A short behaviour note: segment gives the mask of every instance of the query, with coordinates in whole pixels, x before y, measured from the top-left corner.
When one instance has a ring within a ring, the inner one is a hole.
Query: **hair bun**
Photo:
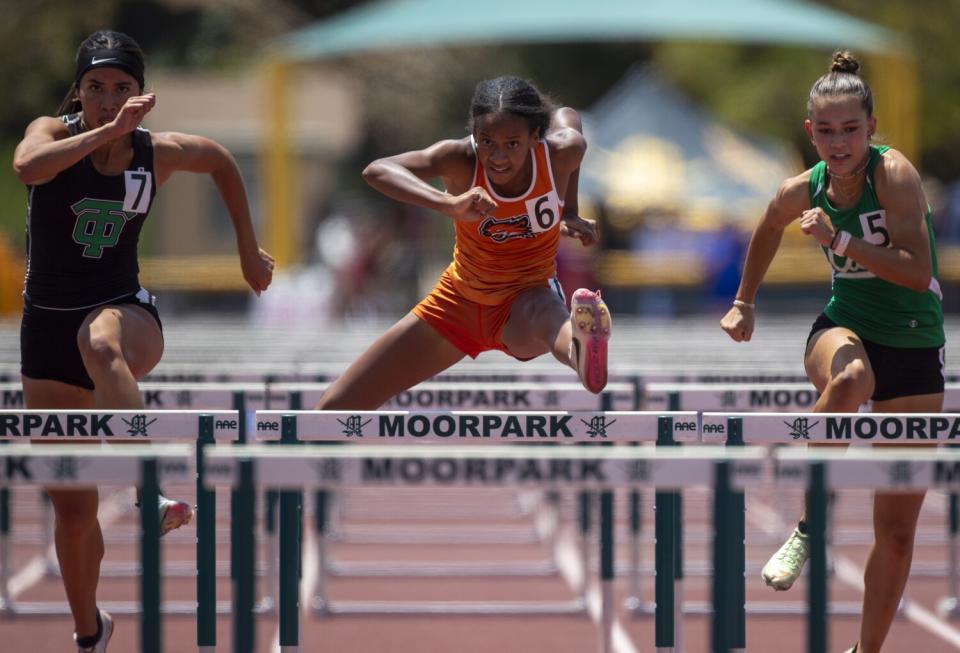
[[[860,64],[857,58],[849,51],[844,50],[837,51],[833,54],[830,72],[842,73],[857,74],[860,68]]]

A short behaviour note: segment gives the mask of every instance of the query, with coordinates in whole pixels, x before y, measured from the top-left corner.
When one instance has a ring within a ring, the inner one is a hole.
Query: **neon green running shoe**
[[[795,529],[788,539],[764,566],[761,573],[763,579],[766,584],[778,591],[784,591],[790,589],[801,573],[804,565],[809,557],[809,537]]]

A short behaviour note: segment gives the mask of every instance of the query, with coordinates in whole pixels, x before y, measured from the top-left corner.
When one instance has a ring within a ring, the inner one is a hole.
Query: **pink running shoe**
[[[160,530],[160,535],[162,536],[178,528],[183,525],[190,523],[193,517],[193,510],[187,502],[172,500],[160,495],[159,500]]]
[[[582,288],[575,291],[571,299],[571,312],[572,338],[569,355],[574,362],[582,383],[586,389],[595,394],[601,392],[607,383],[607,363],[608,341],[611,335],[612,323],[610,313],[601,296],[600,291],[594,292]]]

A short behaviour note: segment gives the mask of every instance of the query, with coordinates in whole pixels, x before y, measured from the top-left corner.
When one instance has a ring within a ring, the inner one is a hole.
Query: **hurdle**
[[[799,412],[811,410],[820,396],[809,382],[764,384],[746,383],[717,384],[716,383],[650,383],[643,387],[642,406],[646,411],[657,409],[742,412],[768,411]],[[948,497],[947,516],[948,532],[941,538],[934,538],[932,534],[918,533],[916,545],[928,543],[947,547],[951,557],[946,564],[917,561],[911,571],[911,575],[948,579],[948,594],[939,603],[939,614],[958,617],[957,591],[960,586],[960,562],[956,555],[960,548],[958,502],[955,493]],[[639,599],[639,583],[641,575],[649,570],[641,570],[638,564],[630,564],[627,572],[633,580],[631,584],[632,596],[627,599],[629,607],[641,613],[649,611],[651,606],[642,604]],[[856,538],[856,533],[835,533],[830,529],[830,544],[869,544],[872,540],[872,533],[864,533],[862,541]],[[960,384],[947,383],[944,404],[945,412],[951,412],[951,407],[960,407]],[[712,573],[708,567],[694,566],[684,569],[684,574],[701,575]],[[852,603],[844,609],[843,604],[833,604],[830,609],[843,613],[858,610]],[[763,611],[763,605],[755,602],[749,607],[752,614]]]
[[[810,569],[808,635],[808,651],[826,651],[828,636],[828,587],[826,581],[826,496],[828,488],[839,489],[851,488],[911,492],[939,489],[951,492],[960,491],[960,451],[947,449],[929,450],[910,449],[897,451],[853,448],[843,452],[802,452],[786,447],[774,453],[775,476],[778,483],[798,485],[809,489],[811,498],[810,515]],[[884,420],[902,419],[906,427],[908,418],[917,419],[916,415],[881,415],[876,423],[879,429]],[[926,417],[922,426],[933,427],[933,421],[947,416]],[[819,437],[832,427],[828,423],[815,434]],[[887,421],[888,433],[893,434],[892,421]],[[838,415],[833,426],[845,424]]]
[[[492,413],[459,411],[439,412],[367,411],[259,411],[257,415],[258,435],[287,443],[303,440],[334,442],[365,442],[371,440],[382,442],[478,442],[489,446],[497,442],[531,443],[535,442],[598,443],[653,441],[664,431],[673,432],[675,424],[692,425],[691,429],[680,429],[686,439],[697,441],[696,413],[577,412],[511,413]],[[407,603],[398,605],[380,602],[341,604],[322,595],[323,586],[317,588],[320,602],[312,607],[321,614],[477,614],[517,614],[517,606],[476,606],[429,602]],[[583,597],[573,602],[549,603],[528,607],[539,614],[564,614],[584,611]],[[660,609],[673,611],[673,572],[659,576],[663,594]],[[294,539],[299,531],[299,526],[284,527],[284,512],[281,504],[281,552],[287,549],[282,538]],[[295,503],[288,509],[289,521],[297,518]],[[657,630],[664,630],[674,622],[672,614]],[[672,646],[673,632],[662,637]],[[605,499],[601,494],[601,503],[609,502],[612,509],[612,495]],[[285,575],[281,556],[281,587]],[[455,452],[467,445],[445,448]],[[287,544],[291,551],[297,552],[296,544]]]
[[[428,382],[420,384],[389,399],[381,408],[385,410],[442,410],[495,410],[508,412],[528,410],[635,410],[639,402],[639,389],[635,383],[610,383],[600,395],[589,394],[579,383],[535,383],[527,381],[504,383],[490,382],[469,384]],[[332,576],[360,576],[369,577],[400,576],[453,577],[494,575],[503,576],[544,576],[556,574],[559,570],[554,559],[519,563],[442,563],[360,562],[348,563],[335,560],[327,553],[330,539],[357,541],[355,534],[334,531],[331,522],[334,493],[319,489],[315,494],[315,530],[317,554],[324,574]],[[289,395],[291,410],[315,406],[329,384],[282,383],[271,386],[271,392]],[[493,543],[502,543],[506,534],[499,532],[480,533],[459,531],[431,534],[430,542],[475,543],[488,539]],[[589,495],[582,493],[579,499],[579,526],[585,554],[589,522]],[[543,537],[534,530],[525,537],[523,533],[516,533],[516,541],[540,541]],[[413,533],[394,533],[391,542],[412,540]],[[548,523],[555,524],[558,518],[556,504],[551,502]],[[323,605],[323,597],[317,597],[316,604]],[[373,541],[368,533],[364,542]],[[545,535],[552,540],[552,530]]]
[[[0,410],[0,442],[73,442],[138,443],[177,440],[196,443],[197,529],[197,601],[168,602],[162,607],[165,614],[197,614],[197,642],[202,652],[215,646],[215,614],[230,612],[230,602],[218,603],[216,597],[215,496],[203,483],[202,449],[219,441],[234,441],[238,439],[241,420],[238,411],[160,411],[138,410],[28,411]],[[70,614],[66,602],[10,602],[9,612],[18,616],[35,615]],[[140,609],[135,605],[119,603],[111,606],[116,614],[134,614]],[[158,502],[154,500],[152,509],[156,512]],[[5,586],[3,594],[10,596]]]
[[[703,412],[701,424],[702,440],[704,444],[730,443],[732,437],[748,444],[803,444],[807,443],[834,444],[872,443],[877,442],[906,445],[947,443],[960,436],[960,414],[921,415],[917,414],[867,413],[723,413]],[[795,614],[805,612],[806,606],[799,602],[784,602],[770,605],[747,604],[747,612],[761,612],[767,614]],[[830,613],[859,615],[861,607],[857,602],[837,602],[829,606]]]
[[[161,603],[158,496],[160,479],[185,482],[193,478],[195,453],[192,447],[180,444],[162,444],[154,446],[133,445],[120,448],[96,448],[80,445],[58,443],[40,447],[17,443],[0,447],[0,486],[6,488],[19,485],[68,488],[96,485],[140,485],[142,494],[140,513],[140,555],[143,572],[140,584],[140,650],[146,653],[159,653],[162,649],[160,621]],[[22,606],[8,601],[0,604],[0,614],[11,616],[23,614]],[[103,609],[120,612],[120,605],[101,601]]]
[[[490,444],[443,447],[424,445],[359,444],[356,440],[347,446],[317,448],[285,443],[272,446],[254,445],[207,451],[208,484],[259,484],[291,489],[369,485],[386,488],[399,487],[449,486],[453,475],[469,476],[476,484],[533,487],[571,484],[598,490],[605,499],[601,514],[605,522],[600,530],[601,610],[598,651],[608,653],[612,650],[613,598],[612,488],[617,487],[680,487],[690,485],[716,485],[718,497],[727,497],[732,479],[745,486],[761,480],[765,450],[748,446],[735,451],[716,447],[663,448],[607,447],[537,447],[526,444],[498,445]],[[280,593],[280,649],[286,653],[300,651],[298,581],[295,568],[282,573]],[[727,608],[717,608],[714,619],[714,650],[729,650],[729,634],[725,625]],[[721,542],[719,536],[714,553],[725,556],[737,546],[736,540]],[[657,625],[674,627],[671,610],[667,612]],[[502,614],[479,605],[469,614]],[[715,588],[715,596],[727,597],[730,589],[725,584]],[[292,430],[299,415],[286,415],[287,428]],[[528,614],[523,605],[513,604],[511,614]],[[626,441],[620,430],[607,436],[611,441]],[[386,604],[386,610],[365,611],[361,614],[394,614]],[[288,541],[280,547],[296,552],[296,544]],[[328,414],[314,413],[309,416],[316,419],[330,418]],[[728,514],[729,508],[717,507],[718,514]],[[234,619],[246,619],[247,613],[237,613]],[[721,531],[727,537],[736,534],[729,530]],[[351,614],[349,610],[338,610],[335,614]],[[556,469],[566,470],[558,479]],[[397,472],[384,475],[385,468]]]

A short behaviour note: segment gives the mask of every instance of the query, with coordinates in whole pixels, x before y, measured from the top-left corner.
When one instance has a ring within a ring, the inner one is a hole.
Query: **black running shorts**
[[[77,342],[77,336],[80,326],[91,311],[106,305],[134,304],[142,307],[150,313],[162,330],[162,325],[155,303],[155,297],[142,288],[138,293],[133,294],[101,304],[77,309],[61,309],[39,308],[25,298],[20,335],[21,361],[21,373],[28,378],[54,380],[92,390],[95,386],[84,366]]]
[[[880,401],[909,396],[943,393],[945,385],[944,368],[944,347],[912,348],[900,348],[883,345],[861,338],[875,377],[875,389],[871,399],[875,401]],[[820,314],[813,324],[807,340],[808,344],[814,334],[822,330],[839,326],[824,314]]]

